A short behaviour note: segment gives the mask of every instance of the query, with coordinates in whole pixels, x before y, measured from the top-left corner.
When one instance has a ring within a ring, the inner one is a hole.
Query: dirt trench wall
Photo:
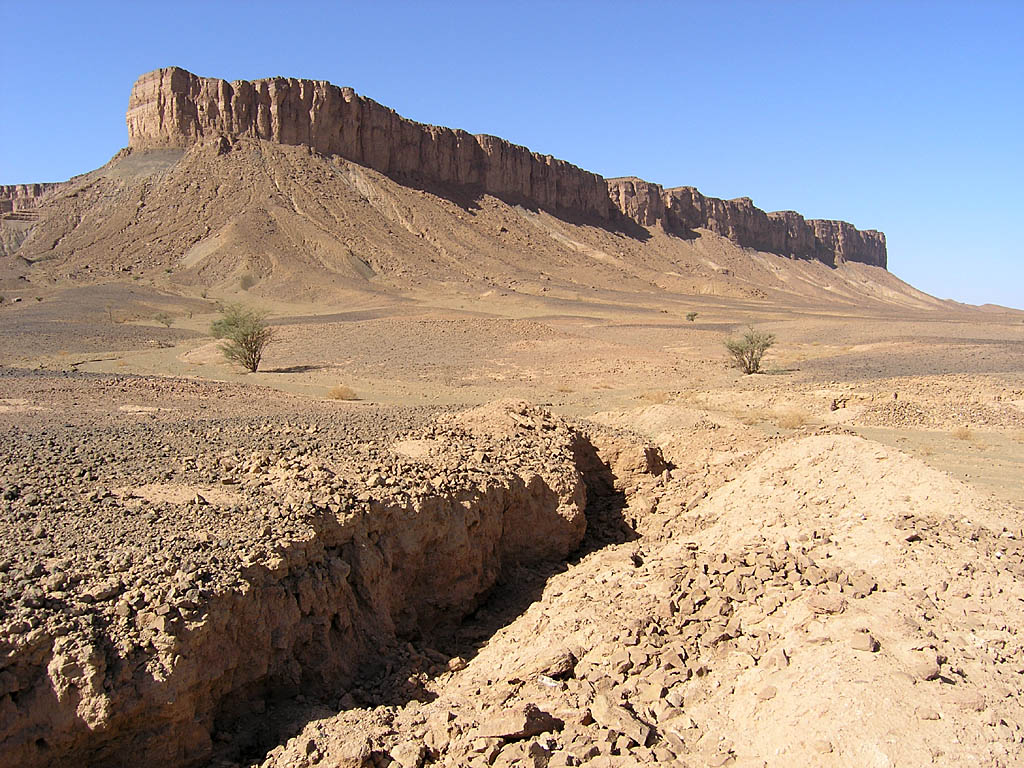
[[[72,762],[82,766],[197,765],[210,757],[218,724],[261,711],[265,699],[304,693],[340,695],[365,663],[371,663],[398,638],[458,621],[476,608],[506,566],[563,558],[578,546],[586,529],[587,482],[604,492],[614,482],[613,470],[578,433],[558,433],[574,446],[569,458],[541,468],[521,467],[513,476],[417,499],[414,505],[372,501],[358,512],[320,515],[307,539],[283,543],[269,562],[241,567],[241,587],[214,595],[200,620],[191,622],[174,612],[141,612],[133,620],[148,641],[122,657],[97,617],[92,638],[61,636],[61,632],[34,630],[17,646],[0,644],[0,765],[32,768]]]

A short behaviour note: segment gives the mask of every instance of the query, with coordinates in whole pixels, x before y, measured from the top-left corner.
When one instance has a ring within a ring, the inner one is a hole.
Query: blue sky
[[[61,180],[100,166],[128,141],[123,117],[132,82],[142,73],[168,64],[231,80],[281,75],[322,79],[351,87],[411,118],[500,136],[607,176],[634,175],[669,186],[691,185],[718,197],[749,196],[765,210],[794,209],[811,218],[837,218],[887,232],[890,271],[928,293],[972,303],[992,302],[1024,308],[1024,199],[1024,2],[529,2],[313,3],[221,2],[133,3],[0,1],[4,70],[0,83],[0,183]]]

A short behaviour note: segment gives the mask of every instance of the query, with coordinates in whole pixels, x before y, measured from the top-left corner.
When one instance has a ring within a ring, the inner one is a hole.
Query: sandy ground
[[[605,539],[557,570],[526,569],[509,578],[455,635],[413,645],[384,672],[336,699],[278,701],[267,711],[265,740],[224,732],[223,764],[420,766],[429,759],[445,765],[1014,765],[1024,758],[1020,561],[1024,494],[1024,317],[1019,313],[843,309],[700,297],[626,303],[610,292],[571,301],[516,293],[363,300],[358,306],[270,304],[276,335],[257,374],[243,374],[224,361],[207,329],[219,302],[245,295],[186,296],[125,282],[0,304],[0,361],[15,373],[0,380],[0,423],[39,456],[64,449],[52,439],[69,408],[75,429],[107,436],[88,454],[90,468],[135,443],[137,468],[109,490],[154,504],[186,505],[205,490],[213,507],[244,513],[227,489],[199,471],[176,497],[165,486],[159,445],[147,446],[148,433],[171,445],[176,424],[198,423],[196,456],[221,454],[235,438],[254,450],[277,412],[298,432],[322,423],[329,408],[342,407],[357,426],[339,446],[370,445],[378,412],[388,441],[435,412],[402,410],[427,404],[447,410],[518,397],[572,419],[633,430],[659,446],[672,471],[623,487],[632,541]],[[777,335],[761,375],[744,376],[728,365],[722,340],[750,325]],[[556,731],[500,732],[492,718],[530,706],[558,716]],[[30,373],[94,375],[104,386],[32,384]],[[571,674],[538,667],[542,656],[570,652],[576,666]],[[335,385],[350,387],[360,399],[338,403],[327,396]],[[721,615],[685,602],[698,586]],[[429,696],[394,693],[414,677]],[[215,533],[230,551],[231,517]],[[134,432],[123,420],[143,420],[157,426]],[[733,561],[754,581],[729,579]],[[369,745],[363,757],[349,755],[353,740]],[[687,674],[670,674],[677,658]]]

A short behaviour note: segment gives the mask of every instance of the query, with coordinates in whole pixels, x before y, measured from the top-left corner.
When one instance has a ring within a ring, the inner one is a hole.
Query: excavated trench
[[[356,513],[320,515],[306,538],[280,545],[271,561],[241,567],[242,587],[221,592],[210,598],[200,623],[152,614],[141,619],[154,634],[152,643],[124,657],[103,640],[73,646],[58,632],[38,633],[9,657],[0,677],[0,744],[5,764],[30,768],[69,763],[86,766],[192,766],[261,746],[251,736],[269,704],[294,699],[345,703],[345,693],[379,667],[390,668],[389,653],[416,638],[436,636],[454,628],[481,605],[500,578],[523,566],[547,566],[562,562],[583,543],[588,513],[602,515],[587,543],[622,537],[613,516],[624,495],[622,476],[664,469],[657,451],[623,435],[584,436],[579,430],[551,426],[549,413],[520,410],[537,423],[515,416],[524,440],[534,440],[543,433],[566,449],[544,467],[520,462],[509,476],[445,490],[416,499],[414,504],[375,498]]]

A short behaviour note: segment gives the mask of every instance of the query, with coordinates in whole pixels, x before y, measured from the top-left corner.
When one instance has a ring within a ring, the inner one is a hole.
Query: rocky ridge
[[[815,259],[834,266],[849,261],[883,267],[887,266],[885,234],[874,230],[858,230],[847,222],[830,220],[808,220],[794,211],[766,212],[756,207],[748,197],[726,200],[705,196],[693,187],[685,186],[667,189],[637,178],[616,178],[607,181],[612,202],[623,214],[645,226],[660,225],[670,233],[685,234],[696,228],[704,228],[728,238],[742,246],[798,258]]]
[[[794,257],[816,259],[831,265],[850,261],[886,267],[885,234],[871,230],[861,231],[843,221],[807,220],[793,211],[764,213],[747,198],[727,201],[705,196],[690,186],[669,189],[634,178],[606,179],[548,155],[542,155],[499,138],[413,122],[367,98],[324,81],[282,78],[235,82],[199,77],[174,66],[145,74],[133,85],[126,119],[133,150],[184,149],[203,141],[219,141],[225,152],[229,150],[229,137],[249,137],[290,145],[305,145],[319,153],[339,156],[383,173],[414,181],[476,187],[503,199],[530,204],[564,215],[591,217],[613,225],[620,215],[645,227],[660,225],[668,232],[683,233],[701,227],[748,247]]]
[[[0,185],[0,216],[7,218],[18,218],[18,215],[36,208],[41,198],[60,184],[54,183],[33,183],[29,184]]]

